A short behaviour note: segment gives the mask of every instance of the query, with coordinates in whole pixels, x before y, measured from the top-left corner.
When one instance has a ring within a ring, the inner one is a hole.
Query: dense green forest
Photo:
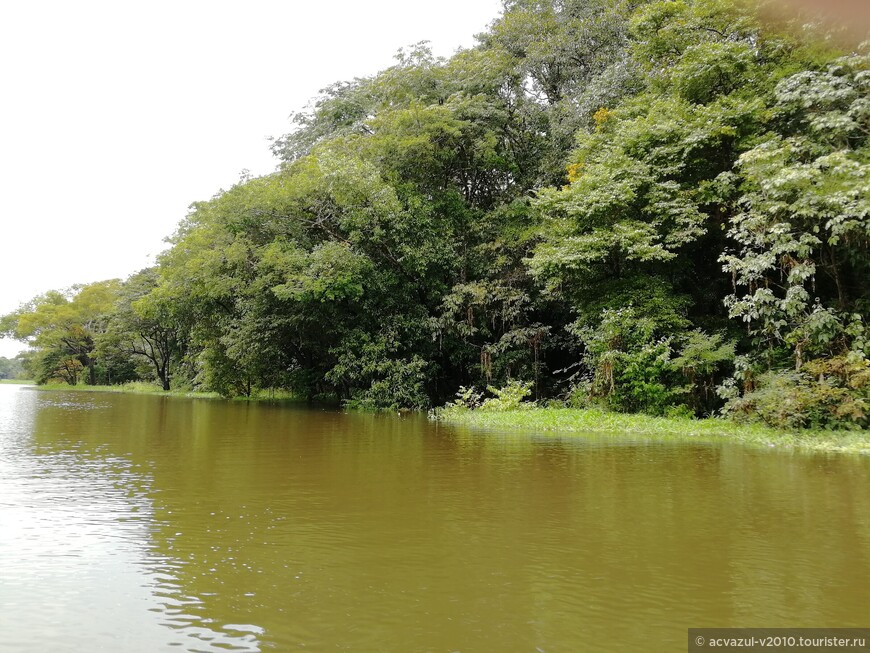
[[[867,316],[870,297],[870,56],[866,47],[852,50],[797,18],[798,29],[762,23],[753,10],[728,0],[511,0],[474,47],[441,60],[422,43],[400,53],[394,66],[376,75],[332,85],[294,118],[294,129],[271,144],[281,163],[274,174],[242,180],[209,200],[194,204],[155,267],[118,279],[47,293],[1,319],[0,330],[35,347],[25,363],[36,380],[100,384],[146,379],[235,396],[281,387],[308,398],[332,398],[362,407],[425,408],[454,399],[474,405],[488,388],[512,387],[536,400],[654,414],[722,414],[784,426],[867,427],[870,407],[870,367]]]

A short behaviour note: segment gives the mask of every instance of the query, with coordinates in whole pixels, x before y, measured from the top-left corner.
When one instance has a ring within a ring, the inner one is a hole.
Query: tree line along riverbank
[[[790,26],[764,23],[749,5],[728,0],[576,0],[545,2],[510,1],[472,48],[442,60],[421,43],[399,53],[395,65],[374,75],[333,84],[294,118],[294,129],[271,144],[279,163],[274,174],[247,178],[192,207],[154,267],[117,279],[46,292],[0,319],[0,332],[32,346],[19,362],[37,382],[97,385],[155,382],[165,391],[177,388],[250,398],[272,387],[305,399],[325,399],[367,409],[427,409],[479,393],[482,403],[522,385],[532,401],[605,414],[682,418],[716,415],[783,429],[863,429],[870,425],[870,341],[867,323],[870,287],[870,59],[866,47],[841,42],[801,15]]]

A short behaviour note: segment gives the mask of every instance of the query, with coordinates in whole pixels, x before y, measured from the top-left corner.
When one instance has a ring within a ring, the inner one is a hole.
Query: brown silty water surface
[[[473,432],[430,423],[423,417],[373,416],[288,406],[117,394],[46,392],[0,385],[0,651],[419,651],[448,652],[685,651],[687,628],[721,626],[794,627],[857,627],[870,625],[870,461],[861,456],[807,454],[692,442],[651,443],[611,437],[565,437]]]

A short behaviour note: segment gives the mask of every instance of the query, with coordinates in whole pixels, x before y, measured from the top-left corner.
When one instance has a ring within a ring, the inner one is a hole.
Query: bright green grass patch
[[[33,384],[36,383],[32,380],[10,379],[0,379],[0,384]]]
[[[588,409],[542,408],[496,412],[453,407],[448,407],[434,412],[434,418],[446,423],[490,430],[520,430],[541,432],[589,434],[613,434],[659,440],[728,441],[768,447],[773,446],[822,451],[834,451],[860,453],[870,453],[870,434],[866,431],[782,431],[755,424],[741,424],[717,418],[697,419],[614,413]]]
[[[157,384],[145,382],[130,382],[119,385],[81,385],[71,386],[67,384],[47,384],[35,387],[40,390],[84,392],[101,392],[118,393],[149,394],[197,398],[218,399],[222,398],[219,393],[194,391],[184,388],[165,391]],[[233,400],[241,401],[278,401],[299,400],[298,396],[286,390],[280,389],[266,389],[256,391],[251,397],[238,397]]]
[[[268,389],[259,389],[254,391],[251,396],[240,396],[232,399],[235,401],[303,401],[303,398],[289,390],[270,388]]]
[[[218,393],[211,393],[197,392],[185,389],[164,391],[160,385],[144,382],[130,382],[125,384],[115,385],[77,385],[73,386],[66,384],[47,384],[36,386],[37,390],[56,391],[89,392],[98,392],[144,394],[205,398],[219,398]]]

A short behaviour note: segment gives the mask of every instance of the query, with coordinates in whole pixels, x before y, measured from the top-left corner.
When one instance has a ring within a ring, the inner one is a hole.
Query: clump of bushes
[[[722,413],[740,421],[760,420],[777,428],[812,428],[845,429],[867,428],[870,424],[870,362],[858,352],[850,352],[830,359],[814,359],[803,364],[800,370],[780,370],[766,372],[756,375],[751,367],[745,364],[740,365],[734,379],[731,379],[720,388],[720,394],[728,400]]]
[[[723,375],[729,371],[735,356],[735,344],[720,333],[709,334],[699,329],[671,335],[678,327],[685,328],[684,320],[675,314],[646,314],[631,305],[620,309],[603,311],[597,324],[574,329],[585,350],[581,378],[577,379],[568,395],[567,404],[573,407],[596,407],[621,412],[643,412],[655,415],[700,415],[713,413],[721,402],[715,390]]]
[[[533,383],[516,380],[511,380],[504,386],[500,388],[488,386],[487,391],[491,396],[485,397],[484,393],[476,391],[475,387],[460,387],[455,400],[447,404],[445,409],[454,411],[471,410],[480,410],[486,412],[503,412],[515,410],[525,410],[533,408],[536,404],[530,401],[525,401],[532,393]]]

